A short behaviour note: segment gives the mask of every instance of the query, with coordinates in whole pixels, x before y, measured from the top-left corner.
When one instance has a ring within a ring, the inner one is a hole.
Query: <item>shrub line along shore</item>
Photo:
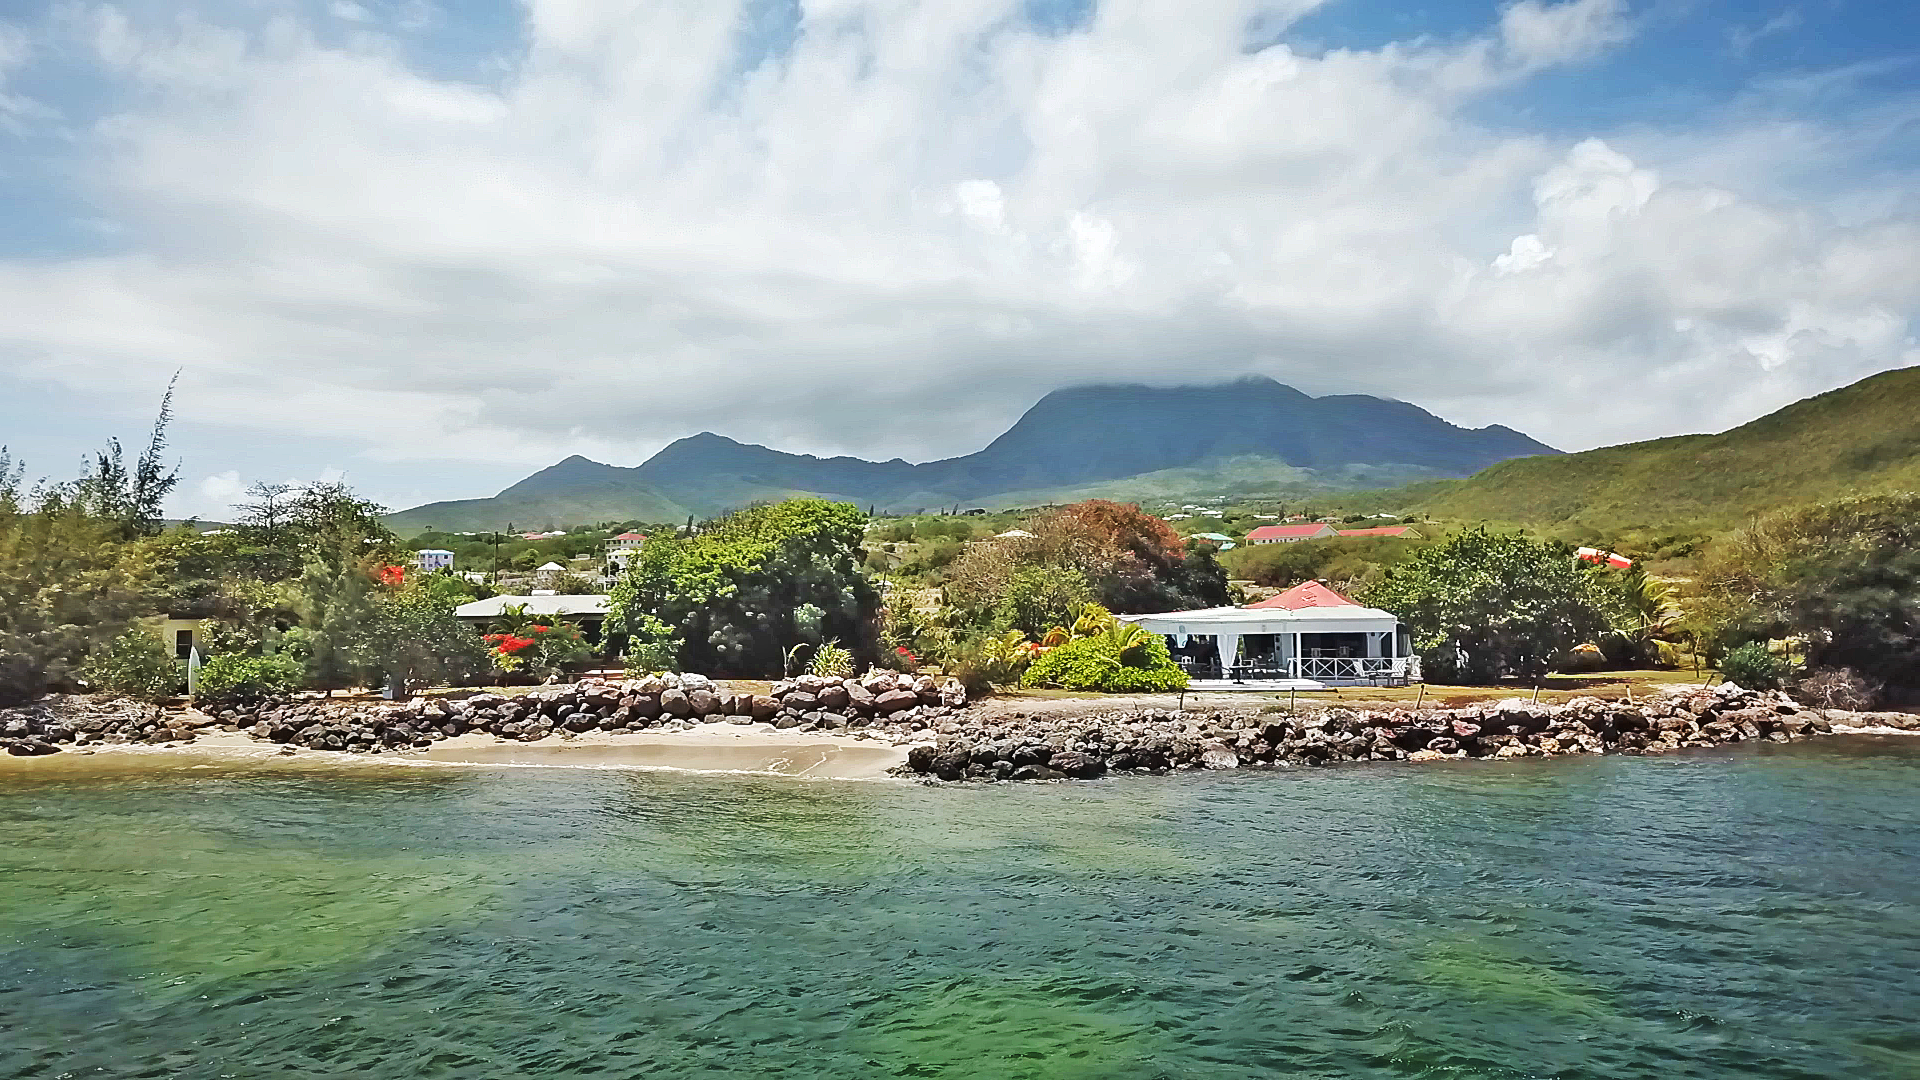
[[[1920,731],[1920,715],[1811,709],[1778,692],[1754,692],[1732,685],[1678,689],[1633,703],[1583,697],[1552,704],[1515,699],[1451,708],[1356,709],[1331,706],[1287,714],[1276,707],[1144,708],[1069,716],[970,708],[958,682],[875,671],[860,679],[805,676],[773,684],[768,694],[734,693],[696,674],[554,686],[511,698],[485,692],[462,699],[422,698],[403,703],[334,701],[308,696],[229,704],[206,713],[170,710],[119,698],[59,696],[0,712],[0,744],[14,757],[130,745],[187,746],[211,732],[232,732],[291,753],[296,748],[458,760],[460,746],[478,763],[506,761],[475,747],[554,740],[538,763],[564,764],[575,741],[618,747],[622,736],[647,735],[655,748],[734,726],[740,738],[790,749],[802,735],[836,743],[908,748],[893,771],[896,775],[946,781],[1091,779],[1121,773],[1155,774],[1184,769],[1283,768],[1380,761],[1430,762],[1613,753],[1644,754],[1758,741],[1786,743],[1831,733]]]

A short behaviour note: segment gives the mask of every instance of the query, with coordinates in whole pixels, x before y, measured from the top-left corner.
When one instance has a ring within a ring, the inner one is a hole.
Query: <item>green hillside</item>
[[[384,521],[399,534],[408,535],[429,529],[448,532],[471,532],[501,530],[511,526],[519,530],[549,529],[602,521],[683,521],[691,511],[676,503],[647,493],[607,493],[531,494],[505,494],[491,498],[437,502],[388,515]]]
[[[1357,494],[1356,489],[1372,489],[1422,480],[1434,471],[1414,466],[1347,465],[1320,469],[1291,466],[1275,458],[1260,456],[1237,456],[1182,468],[1155,471],[1120,479],[1079,486],[1014,491],[977,500],[977,504],[993,508],[1025,507],[1095,498],[1134,502],[1219,496],[1234,498],[1295,498],[1335,491]]]
[[[1721,434],[1672,437],[1564,455],[1521,458],[1499,463],[1463,480],[1424,485],[1418,508],[1439,518],[1519,524],[1611,537],[1633,530],[1712,530],[1737,525],[1751,516],[1792,504],[1880,490],[1920,489],[1920,367],[1877,374],[1845,388],[1810,398]]]

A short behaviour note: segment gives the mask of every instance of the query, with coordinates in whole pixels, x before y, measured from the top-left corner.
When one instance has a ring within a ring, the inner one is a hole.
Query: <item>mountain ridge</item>
[[[999,495],[1043,498],[1047,493],[1110,488],[1132,477],[1200,471],[1228,462],[1245,475],[1250,461],[1268,460],[1296,486],[1346,487],[1360,474],[1397,482],[1436,476],[1462,476],[1500,460],[1559,451],[1503,425],[1464,429],[1407,402],[1364,395],[1312,396],[1265,376],[1253,376],[1221,383],[1170,387],[1109,383],[1060,388],[1042,397],[1005,431],[975,453],[920,463],[787,453],[706,431],[676,440],[636,467],[613,466],[573,454],[484,499],[427,504],[391,516],[396,527],[496,528],[509,519],[521,525],[580,523],[586,510],[625,506],[635,512],[615,516],[650,521],[709,515],[768,499],[812,494],[901,512],[963,503],[992,504]],[[571,520],[529,521],[535,511],[561,515]],[[567,510],[568,499],[582,503],[578,511]]]

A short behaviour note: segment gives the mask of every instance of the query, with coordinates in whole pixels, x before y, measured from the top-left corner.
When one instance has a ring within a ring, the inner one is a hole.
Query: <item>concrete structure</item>
[[[1369,537],[1384,537],[1413,539],[1420,538],[1420,534],[1412,526],[1381,526],[1358,529],[1341,530],[1336,534],[1342,538]]]
[[[441,549],[422,549],[416,552],[416,564],[421,572],[430,573],[442,570],[449,570],[453,567],[454,555],[452,551]]]
[[[1294,525],[1268,525],[1257,527],[1247,535],[1247,543],[1252,544],[1294,543],[1304,540],[1337,536],[1337,531],[1325,523],[1307,523]]]

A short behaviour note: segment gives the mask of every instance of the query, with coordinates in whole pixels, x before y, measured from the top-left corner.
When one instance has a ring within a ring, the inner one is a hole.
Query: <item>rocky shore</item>
[[[806,732],[872,732],[900,740],[949,719],[966,706],[965,690],[957,680],[877,671],[855,678],[800,677],[774,683],[767,694],[735,693],[698,674],[675,674],[615,682],[593,680],[542,688],[520,695],[481,693],[463,697],[419,697],[403,703],[335,701],[313,694],[208,705],[204,711],[170,710],[122,699],[56,695],[17,709],[0,710],[0,741],[10,755],[29,756],[59,752],[64,746],[187,743],[208,727],[245,732],[256,739],[321,750],[378,753],[429,748],[438,741],[477,731],[522,743],[592,731],[615,733],[688,729],[703,722],[758,723]]]
[[[1179,769],[1285,768],[1386,761],[1428,762],[1611,753],[1641,754],[1755,741],[1790,742],[1847,728],[1920,729],[1920,716],[1812,710],[1777,692],[1759,693],[1724,684],[1715,688],[1666,694],[1636,704],[1586,697],[1550,705],[1517,699],[1453,709],[1385,710],[1327,709],[1303,713],[1146,710],[1058,719],[1013,716],[991,724],[946,724],[933,744],[913,747],[903,773],[945,781],[1090,779],[1121,772],[1159,773]]]
[[[696,674],[556,685],[513,696],[492,693],[423,697],[400,703],[332,700],[316,694],[224,704],[204,710],[168,709],[117,698],[61,695],[0,712],[0,748],[15,756],[49,755],[69,747],[192,743],[207,731],[238,732],[254,741],[294,748],[374,754],[423,752],[446,740],[475,735],[513,744],[688,732],[724,723],[752,730],[831,735],[910,749],[896,774],[931,781],[1061,780],[1188,769],[1287,768],[1381,761],[1430,762],[1606,753],[1654,753],[1751,741],[1788,742],[1841,730],[1920,730],[1920,715],[1815,710],[1776,692],[1756,693],[1731,685],[1669,693],[1634,703],[1585,697],[1551,705],[1516,699],[1457,708],[1369,710],[1335,707],[1287,713],[1276,706],[1198,709],[1147,708],[1063,715],[1038,706],[1029,712],[971,708],[958,681],[877,671],[855,679],[803,677],[774,683],[765,694],[736,692]]]

